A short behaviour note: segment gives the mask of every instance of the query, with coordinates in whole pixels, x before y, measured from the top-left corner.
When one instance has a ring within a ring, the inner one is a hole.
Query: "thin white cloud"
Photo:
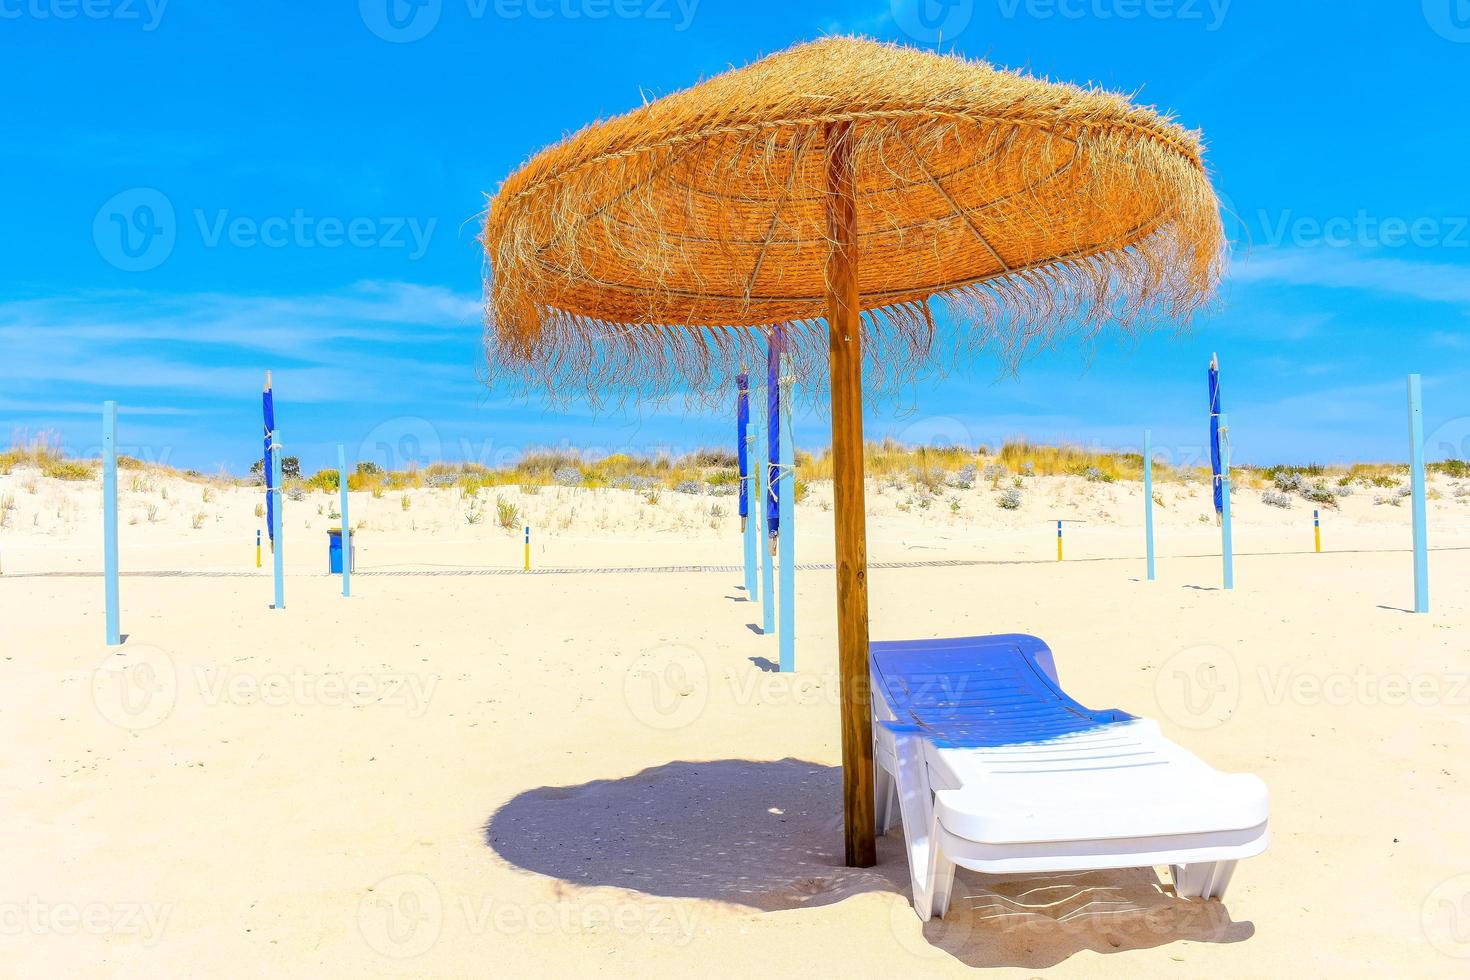
[[[871,15],[829,19],[822,24],[823,33],[837,35],[874,35],[884,33],[894,25],[893,4],[880,0],[878,7]]]
[[[1458,350],[1470,349],[1470,335],[1445,331],[1437,331],[1430,334],[1428,342],[1433,346]]]
[[[258,388],[262,366],[274,366],[278,380],[300,401],[328,402],[401,396],[426,387],[462,383],[474,378],[472,353],[479,343],[480,300],[448,289],[393,282],[364,282],[337,293],[288,297],[261,297],[208,293],[173,295],[122,292],[0,303],[0,343],[15,390],[43,403],[71,404],[82,385],[105,389],[147,389],[194,396]],[[29,411],[30,402],[19,402],[10,411]],[[231,356],[231,346],[250,353]]]
[[[35,402],[16,399],[0,399],[0,412],[10,412],[28,414],[97,416],[101,410],[101,404],[96,402]],[[143,416],[186,416],[209,413],[209,409],[188,409],[179,407],[142,405],[138,406],[120,405],[118,409],[120,415]]]
[[[165,296],[135,293],[103,293],[75,298],[20,301],[0,304],[0,343],[41,335],[52,338],[97,341],[181,341],[196,344],[230,345],[288,355],[317,351],[324,342],[343,341],[435,343],[478,335],[481,306],[478,298],[445,289],[401,283],[361,283],[346,292],[316,296],[258,297],[208,293]]]

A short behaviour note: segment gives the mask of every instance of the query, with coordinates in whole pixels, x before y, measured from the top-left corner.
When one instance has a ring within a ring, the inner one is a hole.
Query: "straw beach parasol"
[[[690,390],[727,390],[742,361],[759,360],[764,340],[777,331],[799,379],[831,381],[847,861],[856,867],[874,864],[862,434],[863,390],[915,378],[954,358],[989,349],[1011,364],[1057,339],[1183,321],[1210,297],[1220,277],[1224,237],[1197,136],[1118,95],[1033,79],[976,62],[854,38],[830,38],[790,49],[587,128],[536,155],[506,180],[490,203],[483,239],[487,257],[487,352],[492,382],[600,400]]]

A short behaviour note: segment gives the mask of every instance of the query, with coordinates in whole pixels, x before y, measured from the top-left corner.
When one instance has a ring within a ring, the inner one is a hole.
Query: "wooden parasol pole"
[[[862,363],[855,177],[852,166],[851,122],[837,122],[826,127],[827,212],[831,246],[826,271],[829,325],[838,628],[844,806],[845,859],[848,867],[870,867],[876,864],[875,809],[869,661],[868,608],[862,409]]]

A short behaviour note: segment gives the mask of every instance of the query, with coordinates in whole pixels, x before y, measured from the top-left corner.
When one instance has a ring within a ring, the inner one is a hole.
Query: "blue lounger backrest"
[[[1019,633],[989,636],[911,641],[878,641],[870,644],[873,667],[900,724],[913,726],[940,747],[957,748],[994,746],[1038,742],[1135,719],[1132,715],[1114,709],[1091,711],[1068,696],[1060,687],[1051,651],[1040,638]]]

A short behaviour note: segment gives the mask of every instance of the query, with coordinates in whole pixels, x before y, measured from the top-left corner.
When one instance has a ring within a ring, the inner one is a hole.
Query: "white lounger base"
[[[951,798],[964,795],[964,790],[933,789],[925,758],[931,752],[966,752],[974,749],[935,749],[920,736],[880,728],[877,741],[889,751],[876,752],[876,801],[878,805],[878,833],[883,833],[902,820],[914,897],[914,909],[924,921],[948,911],[957,866],[985,874],[1046,873],[1050,871],[1091,871],[1169,865],[1179,898],[1222,899],[1238,860],[1260,854],[1269,841],[1266,821],[1244,830],[1216,830],[1168,835],[994,843],[958,836],[940,824],[935,792]],[[903,779],[898,773],[919,773],[918,779]]]
[[[1115,822],[1158,823],[1148,815],[1172,795],[1212,798],[1236,788],[1244,791],[1246,808],[1260,807],[1262,820],[1244,828],[1228,829],[1189,828],[1185,832],[1091,838],[1080,832],[1063,839],[1021,840],[977,840],[954,832],[946,822],[966,824],[964,817],[985,811],[1003,776],[992,776],[975,785],[954,778],[976,756],[994,756],[996,749],[938,749],[921,735],[891,728],[880,721],[875,730],[876,795],[878,830],[881,835],[901,818],[910,864],[915,910],[924,921],[948,912],[956,867],[992,874],[1094,870],[1170,865],[1176,893],[1183,898],[1223,898],[1237,860],[1261,853],[1268,844],[1264,788],[1254,777],[1219,774],[1162,736],[1154,722],[1127,722],[1129,738],[1148,744],[1162,761],[1105,777],[1122,782],[1118,793],[1132,795],[1132,805],[1110,815]],[[1072,814],[1084,824],[1107,823],[1106,814]],[[1027,813],[1022,822],[1044,831],[1048,821]],[[1053,781],[1064,790],[1078,780],[1070,775]],[[1079,778],[1104,775],[1094,771]]]

